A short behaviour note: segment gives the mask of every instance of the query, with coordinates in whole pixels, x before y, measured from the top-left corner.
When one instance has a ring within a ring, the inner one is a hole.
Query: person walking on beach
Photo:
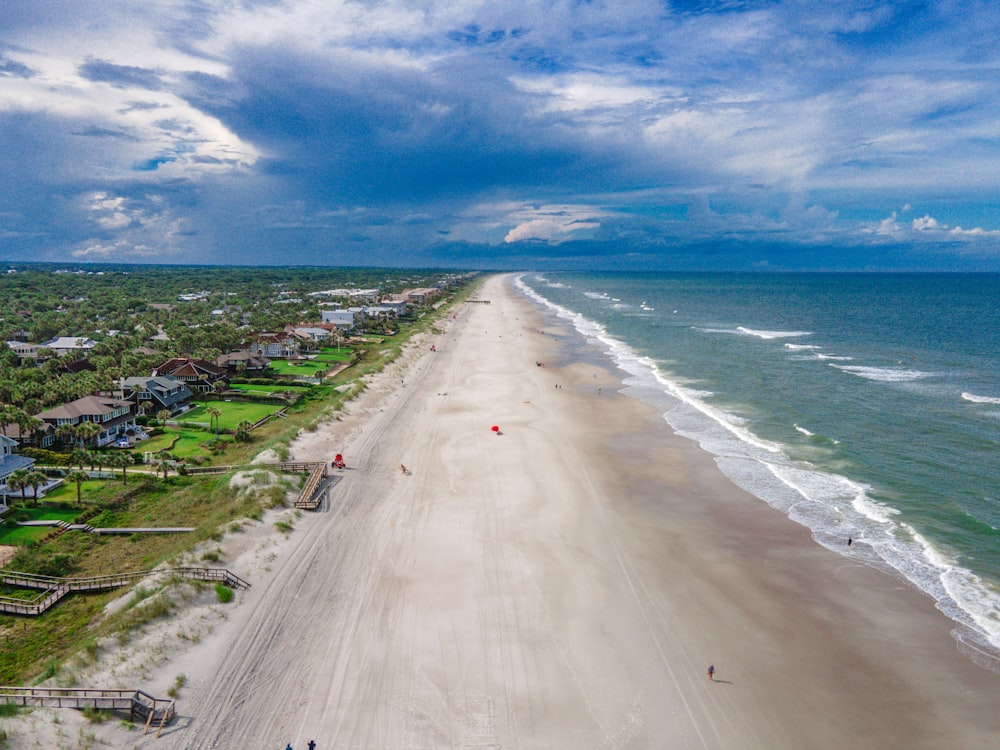
[[[408,474],[408,472],[406,466],[403,464],[400,465],[402,474],[404,475]]]
[[[314,740],[310,740],[308,744],[308,750],[315,750],[316,746],[316,744]]]
[[[710,665],[707,671],[707,675],[709,679],[710,680],[714,681],[715,668],[714,665]]]

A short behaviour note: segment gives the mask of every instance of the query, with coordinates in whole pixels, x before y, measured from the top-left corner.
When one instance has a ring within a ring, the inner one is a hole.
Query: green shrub
[[[233,590],[220,583],[216,583],[214,588],[219,602],[224,604],[231,602],[234,597],[234,594]]]
[[[63,453],[41,448],[27,446],[19,449],[20,454],[34,459],[40,464],[56,466],[69,466],[69,454]]]

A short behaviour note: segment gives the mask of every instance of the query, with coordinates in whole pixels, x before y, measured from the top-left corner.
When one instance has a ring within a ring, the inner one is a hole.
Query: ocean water
[[[894,572],[927,593],[956,624],[954,635],[965,652],[986,667],[1000,668],[1000,275],[920,274],[669,274],[526,273],[517,282],[526,294],[573,324],[595,349],[625,372],[623,391],[659,407],[672,429],[698,442],[735,483],[809,528],[817,544]]]

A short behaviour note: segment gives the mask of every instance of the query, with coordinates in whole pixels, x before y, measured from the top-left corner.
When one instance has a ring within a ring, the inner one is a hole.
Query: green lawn
[[[201,430],[187,429],[180,427],[167,427],[163,433],[136,444],[135,451],[156,453],[162,450],[169,450],[170,453],[178,458],[190,458],[197,455],[206,455],[209,451],[201,445],[212,439],[212,434]]]
[[[333,366],[330,362],[314,360],[296,360],[292,361],[282,360],[272,360],[270,369],[277,374],[298,377],[308,377],[312,378],[319,377]]]
[[[77,498],[77,488],[75,482],[68,482],[64,481],[60,486],[45,493],[44,502],[76,503]],[[88,496],[104,486],[107,480],[93,479],[81,482],[81,497],[85,503]],[[115,470],[116,475],[120,475],[120,470]],[[105,471],[111,471],[106,466]]]
[[[307,393],[314,387],[309,385],[291,385],[273,384],[269,385],[247,384],[231,384],[229,389],[243,393],[259,395],[264,395],[276,393],[281,394],[285,392],[296,393]]]
[[[7,515],[7,520],[0,527],[0,545],[28,545],[39,541],[53,531],[53,527],[24,527],[16,525],[15,520],[61,520],[71,524],[81,514],[80,510],[44,507],[32,508],[18,506]]]
[[[221,413],[218,419],[219,430],[234,430],[240,422],[245,420],[252,423],[278,411],[281,407],[276,405],[251,403],[236,401],[213,400],[202,402],[176,419],[180,424],[191,423],[210,424],[210,416],[205,409],[212,407],[219,409]]]

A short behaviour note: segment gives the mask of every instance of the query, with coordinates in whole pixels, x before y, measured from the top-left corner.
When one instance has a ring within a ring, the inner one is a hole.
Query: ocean
[[[946,274],[698,274],[526,273],[518,279],[519,288],[558,316],[571,322],[597,354],[624,370],[623,392],[657,406],[673,430],[699,443],[735,483],[809,528],[817,544],[900,575],[928,594],[956,625],[954,634],[964,652],[985,666],[1000,670],[1000,290],[1000,275]]]

